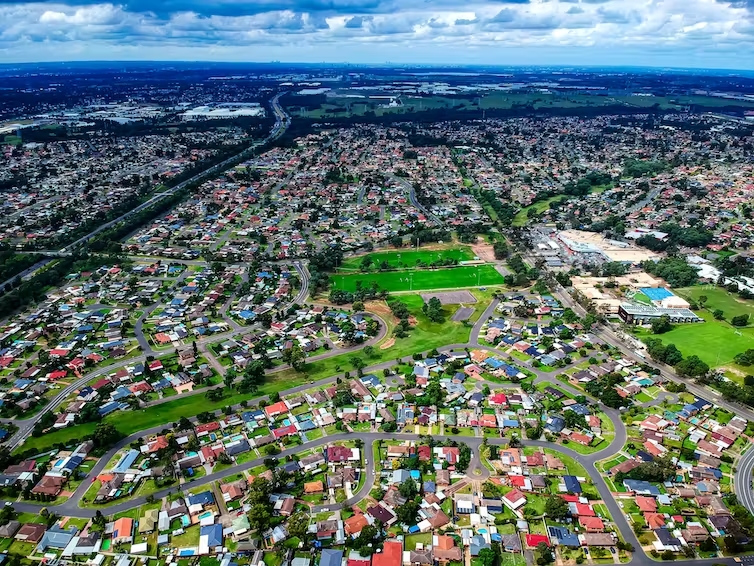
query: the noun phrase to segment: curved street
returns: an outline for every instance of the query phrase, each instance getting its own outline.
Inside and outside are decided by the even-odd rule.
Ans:
[[[632,563],[647,566],[655,562],[642,549],[621,508],[595,466],[598,461],[610,458],[619,453],[626,442],[627,434],[618,411],[602,405],[596,400],[590,399],[613,422],[615,437],[607,447],[591,454],[582,454],[567,447],[542,440],[523,439],[522,445],[555,450],[571,457],[585,468],[624,539],[635,547]],[[287,448],[277,455],[280,460],[303,450],[324,446],[338,441],[360,439],[365,463],[365,477],[361,488],[352,497],[340,504],[325,504],[314,506],[313,511],[328,509],[334,510],[355,504],[368,496],[380,471],[378,462],[370,461],[374,442],[401,439],[417,441],[423,439],[420,435],[404,433],[363,432],[353,433],[343,432],[325,436],[298,446]],[[147,496],[136,497],[110,506],[80,507],[81,499],[91,483],[84,481],[64,504],[46,507],[58,513],[75,517],[93,517],[98,509],[109,514],[130,510],[144,504]],[[180,485],[171,486],[153,494],[156,499],[176,490],[194,490],[218,480],[240,473],[263,464],[264,456],[255,459]],[[480,452],[484,437],[432,435],[438,441],[451,439],[466,443],[473,453],[466,475],[473,481],[485,480],[490,473],[481,462]],[[486,350],[497,355],[507,355],[496,348],[478,344],[482,326],[495,311],[499,301],[495,300],[487,307],[471,330],[469,343],[463,344],[450,344],[438,350],[446,352],[459,351],[469,348]],[[123,439],[100,458],[88,475],[93,478],[102,471],[118,450],[143,437],[160,432],[171,425],[167,424],[138,432]],[[754,450],[750,450],[738,463],[739,471],[736,475],[736,492],[750,494],[743,486],[754,469]],[[583,395],[583,392],[555,379],[554,375],[530,368],[536,376],[534,383],[548,382],[574,395]],[[333,383],[338,376],[333,376],[314,383],[304,385],[281,392],[282,396]],[[706,560],[674,561],[685,565],[711,562],[733,564],[733,558],[717,558]],[[19,511],[37,512],[42,505],[28,502],[12,502]],[[365,367],[367,373],[395,366],[395,360]],[[504,389],[508,385],[481,381],[476,387],[488,386],[492,389]],[[488,438],[487,443],[491,445],[507,444],[508,438]],[[380,340],[384,337],[387,326],[383,320]],[[674,399],[674,394],[668,394],[654,403],[661,402],[663,398]],[[342,352],[327,353],[326,357]],[[254,399],[253,403],[267,398]],[[306,297],[300,293],[297,299]]]

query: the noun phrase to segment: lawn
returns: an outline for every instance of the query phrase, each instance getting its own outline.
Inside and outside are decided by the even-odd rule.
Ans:
[[[503,276],[491,265],[481,265],[436,269],[412,270],[363,274],[352,274],[338,273],[331,277],[332,289],[354,291],[359,280],[364,287],[369,287],[373,282],[380,288],[390,292],[418,290],[464,288],[491,285],[498,285],[503,283]]]
[[[754,345],[754,327],[750,327],[737,329],[724,321],[716,321],[709,310],[703,310],[696,313],[707,322],[701,323],[677,324],[668,332],[658,335],[653,335],[650,330],[643,329],[639,331],[639,336],[644,339],[649,338],[660,338],[665,344],[674,343],[685,356],[697,355],[711,367],[720,367],[732,364],[735,356]]]
[[[372,261],[372,270],[377,270],[383,262],[387,262],[390,269],[398,269],[415,268],[419,262],[429,265],[439,260],[453,259],[459,261],[473,260],[475,256],[469,246],[450,247],[446,249],[426,250],[404,250],[400,249],[376,252],[344,259],[338,270],[343,272],[358,271],[365,257]]]
[[[712,311],[719,309],[724,312],[726,319],[742,314],[748,314],[754,318],[754,301],[741,299],[737,294],[730,293],[723,288],[718,287],[700,286],[675,289],[675,293],[689,300],[699,303],[699,296],[706,296],[707,298],[705,305],[706,310]]]

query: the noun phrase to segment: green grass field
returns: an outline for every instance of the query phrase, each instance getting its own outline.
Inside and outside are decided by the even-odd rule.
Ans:
[[[709,311],[697,311],[698,315],[704,319],[705,323],[675,325],[671,331],[660,335],[654,335],[648,330],[641,330],[639,336],[643,338],[659,338],[665,343],[674,343],[685,356],[697,355],[711,367],[718,367],[731,365],[735,356],[749,348],[754,348],[754,328],[750,327],[738,329],[723,321],[716,321]]]
[[[377,270],[382,262],[387,262],[391,269],[397,269],[414,268],[419,261],[428,265],[439,260],[454,259],[460,261],[473,260],[475,256],[468,246],[436,250],[395,250],[375,252],[345,259],[338,270],[343,272],[358,271],[365,256],[369,257],[373,262],[372,270]]]
[[[356,289],[357,281],[361,281],[364,287],[370,286],[373,282],[377,284],[379,288],[390,292],[403,291],[414,291],[439,289],[465,288],[503,284],[503,277],[490,265],[481,265],[439,269],[433,270],[409,270],[398,272],[391,272],[360,274],[336,274],[331,277],[332,289],[351,291]]]
[[[705,304],[705,309],[711,312],[717,309],[722,310],[728,320],[734,316],[744,314],[749,314],[754,320],[754,301],[745,300],[733,293],[729,293],[725,288],[705,286],[696,286],[694,287],[680,288],[675,290],[676,294],[680,295],[688,300],[693,300],[698,303],[700,296],[707,296],[707,301]]]
[[[399,96],[400,104],[395,106],[386,106],[386,100],[381,99],[333,97],[322,103],[316,108],[311,108],[312,96],[293,96],[285,99],[286,108],[293,116],[314,119],[334,117],[364,116],[369,112],[373,112],[375,116],[409,114],[441,109],[458,109],[467,111],[503,109],[510,109],[516,106],[529,105],[536,110],[545,110],[555,108],[572,109],[613,105],[647,108],[657,105],[660,109],[677,109],[686,105],[696,105],[712,109],[728,106],[743,108],[754,108],[754,102],[699,95],[667,97],[657,96],[648,97],[634,96],[600,96],[576,94],[520,93],[516,92],[493,92],[480,96],[476,93],[466,96],[455,96],[451,97],[439,95],[418,97],[414,96]]]

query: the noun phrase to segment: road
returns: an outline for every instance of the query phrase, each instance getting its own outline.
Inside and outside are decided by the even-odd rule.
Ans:
[[[97,234],[136,212],[143,209],[151,203],[162,198],[206,177],[214,175],[231,164],[236,160],[254,152],[258,146],[278,138],[287,128],[290,123],[290,119],[280,105],[279,100],[284,93],[279,93],[269,102],[276,117],[276,122],[267,137],[262,141],[183,182],[169,190],[154,197],[133,210],[101,226],[72,244],[56,252],[61,255],[71,255],[70,250],[87,241]],[[29,419],[13,421],[19,430],[4,444],[12,450],[20,445],[31,432],[36,424],[44,414],[55,409],[75,391],[94,378],[107,374],[123,366],[145,361],[147,355],[162,356],[170,352],[154,352],[144,337],[143,332],[138,332],[137,339],[143,350],[143,356],[112,364],[89,373],[64,388],[36,415]],[[294,266],[299,274],[301,289],[293,302],[303,302],[308,293],[308,272],[302,262],[294,262]],[[29,277],[51,259],[46,259],[27,270]],[[141,330],[144,316],[137,323]],[[213,339],[220,339],[214,335]]]
[[[412,184],[404,178],[389,174],[388,173],[387,177],[404,186],[407,190],[409,195],[409,199],[412,205],[423,213],[426,217],[439,226],[444,224],[440,218],[435,215],[419,202],[416,196],[416,192]]]
[[[645,555],[621,508],[595,467],[596,462],[613,456],[622,450],[627,438],[626,430],[621,420],[619,412],[604,406],[599,407],[614,424],[615,438],[604,450],[586,455],[576,452],[567,447],[539,440],[522,440],[523,445],[556,450],[571,457],[585,467],[623,537],[636,548],[632,562],[641,566],[648,566],[655,563],[651,558]],[[322,437],[305,444],[287,449],[277,456],[280,460],[303,449],[317,448],[337,441],[360,439],[363,443],[364,458],[368,460],[372,454],[373,442],[395,439],[420,440],[419,435],[400,433],[341,433]],[[482,480],[490,475],[479,459],[483,437],[456,437],[435,435],[436,440],[455,439],[465,443],[472,449],[472,458],[468,472],[471,479]],[[210,483],[263,464],[265,458],[261,456],[254,460],[233,466],[224,470],[184,484],[179,488],[196,490]],[[484,323],[494,312],[498,301],[494,301],[484,312],[471,331],[470,343],[446,345],[440,351],[459,351],[467,348],[484,349],[500,355],[506,354],[494,348],[478,344],[478,337]],[[84,482],[68,501],[58,506],[47,506],[58,513],[78,517],[92,517],[97,510],[78,506],[89,484]],[[90,472],[90,478],[101,472],[118,450],[143,437],[160,432],[171,425],[167,424],[138,432],[122,440],[98,461]],[[374,482],[377,472],[377,462],[372,462],[364,471],[367,475],[361,489],[348,500],[339,505],[325,504],[316,506],[315,510],[329,509],[333,510],[356,503],[366,497]],[[130,500],[100,509],[110,514],[129,510],[145,503],[147,497],[137,497]],[[535,383],[546,381],[575,394],[582,393],[568,385],[557,381],[553,375],[540,372],[534,367]],[[754,459],[748,455],[738,464],[743,473],[736,476],[738,492],[738,481],[749,474],[754,468]],[[280,393],[287,395],[331,383],[338,375],[312,384],[303,385]],[[686,565],[712,562],[734,564],[733,559],[716,558],[708,560],[676,561]],[[40,505],[24,502],[15,502],[14,506],[20,511],[37,512]],[[365,371],[373,372],[396,365],[394,360],[367,367]],[[178,486],[172,486],[154,494],[157,499],[175,491]],[[489,438],[488,443],[494,445],[503,444],[507,439]],[[303,284],[300,296],[306,297]],[[112,371],[112,367],[99,371]],[[493,387],[500,387],[496,384],[487,384]],[[298,267],[305,271],[305,266]],[[257,403],[261,398],[251,402]]]
[[[269,101],[276,119],[275,123],[267,137],[221,162],[196,174],[192,177],[165,191],[156,194],[133,209],[116,218],[101,225],[86,235],[58,250],[52,250],[34,251],[29,253],[39,253],[55,257],[61,257],[72,256],[72,251],[84,244],[97,235],[133,215],[153,205],[190,185],[207,179],[226,169],[236,161],[252,155],[258,147],[276,139],[282,135],[290,124],[290,119],[280,105],[279,100],[286,92],[279,93]],[[1,288],[19,276],[26,279],[30,278],[52,260],[48,258],[39,262],[18,275],[2,283]]]

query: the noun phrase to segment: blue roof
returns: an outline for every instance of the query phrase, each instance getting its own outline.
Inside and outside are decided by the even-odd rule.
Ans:
[[[214,497],[210,491],[205,491],[200,493],[191,495],[191,493],[187,498],[189,505],[199,504],[202,505],[206,505],[214,502]]]
[[[578,536],[571,532],[566,528],[552,526],[548,526],[548,533],[551,539],[555,539],[558,545],[573,547],[579,547],[580,543]]]
[[[343,550],[328,549],[324,549],[321,554],[320,561],[320,566],[340,566],[343,558]]]
[[[646,481],[642,480],[625,479],[623,483],[626,488],[631,491],[642,494],[655,495],[655,496],[660,495],[660,491],[657,487]]]
[[[138,457],[140,453],[134,449],[130,449],[120,460],[112,470],[113,473],[124,473],[131,467]]]
[[[567,491],[571,493],[577,494],[582,492],[582,488],[580,483],[576,477],[577,476],[567,475],[563,477],[564,483]]]
[[[207,525],[200,527],[200,536],[207,536],[208,538],[207,542],[209,547],[221,546],[223,543],[222,525],[218,524],[211,525]]]

